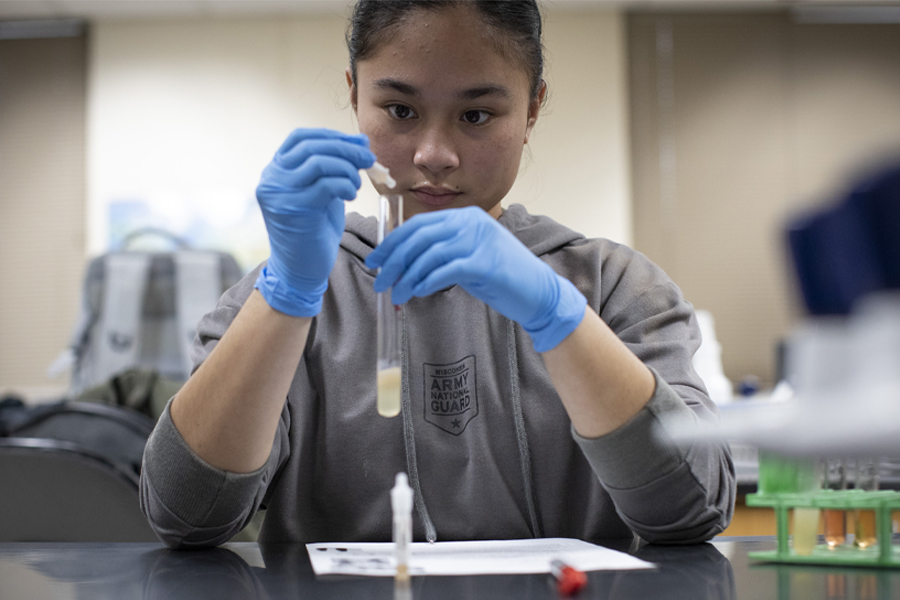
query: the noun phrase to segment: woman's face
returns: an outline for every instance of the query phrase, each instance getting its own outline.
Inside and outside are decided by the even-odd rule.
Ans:
[[[487,39],[492,34],[471,8],[460,7],[436,11],[414,10],[372,56],[357,63],[357,81],[354,87],[348,71],[352,101],[361,132],[369,136],[372,150],[398,182],[396,190],[404,194],[406,218],[422,212],[454,207],[479,206],[497,218],[501,213],[500,203],[514,183],[525,144],[536,120],[541,100],[529,101],[530,82],[523,66],[496,52]]]

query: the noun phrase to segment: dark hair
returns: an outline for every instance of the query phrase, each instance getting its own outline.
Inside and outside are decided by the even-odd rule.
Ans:
[[[530,80],[530,99],[538,98],[543,80],[542,18],[536,0],[358,0],[353,10],[346,37],[349,53],[351,73],[354,84],[357,78],[356,67],[358,62],[372,55],[406,14],[416,9],[435,11],[456,6],[472,6],[487,26],[504,32],[507,36],[492,36],[496,50],[503,55],[516,60],[525,68]]]

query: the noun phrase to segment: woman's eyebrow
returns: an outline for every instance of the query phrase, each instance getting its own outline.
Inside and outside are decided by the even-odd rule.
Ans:
[[[392,90],[405,95],[416,96],[419,94],[418,90],[414,86],[392,78],[382,78],[373,82],[373,87],[384,90]]]
[[[510,91],[506,86],[491,84],[479,86],[460,91],[457,95],[460,100],[473,100],[487,96],[497,96],[506,99],[513,97]],[[378,89],[394,91],[409,96],[419,96],[419,89],[409,84],[393,78],[383,78],[374,81],[372,86]]]
[[[487,96],[498,96],[505,99],[510,99],[512,95],[507,87],[500,85],[489,84],[489,85],[481,86],[464,90],[458,94],[459,98],[465,100],[472,100]]]

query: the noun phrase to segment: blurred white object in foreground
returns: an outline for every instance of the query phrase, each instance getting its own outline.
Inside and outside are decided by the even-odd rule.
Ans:
[[[671,427],[680,442],[700,439],[723,439],[747,444],[788,455],[900,455],[900,294],[876,294],[862,302],[852,316],[808,319],[791,337],[788,348],[788,370],[796,389],[796,397],[783,402],[758,402],[734,403],[721,411],[721,427],[700,426],[696,421],[672,423]]]
[[[722,363],[722,349],[715,332],[714,319],[710,311],[700,310],[695,310],[696,316],[702,336],[702,344],[695,354],[692,361],[694,368],[705,384],[710,397],[716,404],[724,404],[733,401],[733,384],[724,374]]]

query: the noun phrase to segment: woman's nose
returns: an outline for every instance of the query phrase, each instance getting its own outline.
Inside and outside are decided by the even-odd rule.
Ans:
[[[431,127],[423,131],[416,148],[414,159],[415,165],[436,174],[446,170],[451,170],[459,167],[459,158],[451,132],[444,128],[438,127]]]

